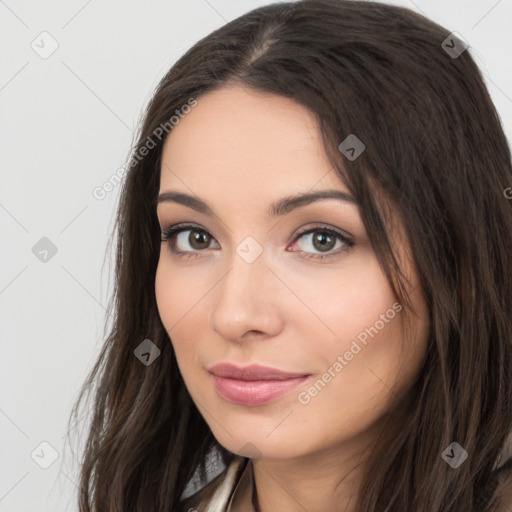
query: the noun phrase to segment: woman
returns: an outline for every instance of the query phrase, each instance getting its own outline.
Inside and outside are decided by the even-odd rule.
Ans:
[[[407,9],[364,1],[306,0],[260,7],[216,30],[193,46],[162,79],[147,109],[125,179],[117,219],[116,291],[111,304],[116,320],[82,393],[97,381],[94,414],[82,465],[80,511],[211,511],[340,510],[352,512],[503,512],[512,509],[512,460],[510,450],[512,415],[512,204],[506,192],[512,184],[511,155],[498,116],[467,46],[444,28]],[[209,479],[205,465],[217,455],[221,473]]]

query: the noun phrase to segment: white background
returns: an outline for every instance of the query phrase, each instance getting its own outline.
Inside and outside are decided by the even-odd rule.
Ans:
[[[137,122],[158,81],[183,52],[214,29],[252,9],[271,2],[252,0],[123,1],[117,0],[30,1],[0,0],[0,173],[0,223],[1,227],[0,300],[1,371],[0,400],[0,508],[1,512],[76,510],[75,500],[77,468],[73,467],[68,445],[64,448],[67,419],[80,385],[96,359],[99,349],[107,299],[111,291],[112,253],[106,253],[120,186],[100,201],[91,195],[94,188],[103,185],[126,161]],[[393,3],[414,9],[460,35],[470,44],[470,51],[484,73],[488,88],[501,116],[508,138],[512,140],[512,30],[512,1],[487,0],[401,0]],[[58,49],[45,60],[30,47],[45,30],[58,42]],[[59,458],[47,469],[42,469],[30,456],[45,441],[55,449]],[[45,236],[57,247],[57,253],[44,264],[32,253],[32,247]],[[45,39],[45,49],[50,48],[50,39]],[[42,446],[46,458],[51,450]]]

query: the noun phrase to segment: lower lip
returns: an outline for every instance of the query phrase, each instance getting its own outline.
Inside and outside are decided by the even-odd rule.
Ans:
[[[227,400],[234,403],[246,406],[258,406],[269,402],[287,393],[307,380],[310,375],[301,377],[282,380],[264,380],[250,381],[221,377],[212,374],[215,387],[221,396]]]

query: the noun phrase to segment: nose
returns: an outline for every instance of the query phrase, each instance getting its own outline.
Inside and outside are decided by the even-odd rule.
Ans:
[[[233,257],[230,261],[231,267],[212,292],[214,304],[210,319],[210,326],[224,339],[237,342],[241,342],[257,333],[259,339],[276,336],[282,330],[284,301],[290,301],[290,297],[286,297],[286,291],[283,284],[268,265],[263,253],[256,260],[249,263],[235,252]]]

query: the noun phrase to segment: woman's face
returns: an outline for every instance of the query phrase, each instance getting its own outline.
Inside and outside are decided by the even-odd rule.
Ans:
[[[170,133],[164,145],[159,193],[181,193],[207,204],[212,213],[170,200],[160,200],[157,210],[161,230],[180,223],[194,224],[162,244],[155,284],[159,314],[171,340],[188,391],[219,443],[232,452],[251,457],[290,458],[332,448],[365,432],[390,408],[392,401],[413,384],[424,358],[428,334],[428,311],[412,264],[405,269],[411,280],[411,298],[418,313],[413,337],[404,339],[402,321],[406,311],[394,295],[368,239],[357,204],[345,197],[298,202],[273,210],[271,206],[293,196],[331,190],[350,195],[331,166],[323,150],[315,121],[308,111],[289,99],[233,88],[207,93]],[[216,377],[208,370],[221,362],[243,367],[256,364],[307,377],[260,382],[243,381]]]

